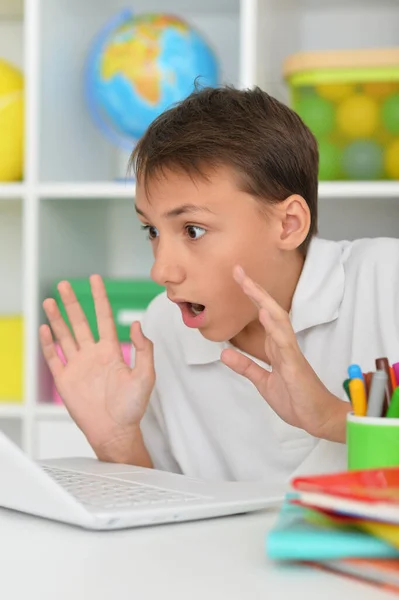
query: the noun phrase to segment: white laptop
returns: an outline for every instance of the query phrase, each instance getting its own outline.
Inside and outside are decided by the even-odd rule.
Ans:
[[[180,475],[149,469],[112,463],[105,463],[91,458],[69,458],[35,462],[31,460],[0,431],[0,506],[90,529],[108,530],[147,525],[201,519],[247,512],[278,505],[282,500],[285,490],[270,490],[266,484],[255,482],[207,482]]]

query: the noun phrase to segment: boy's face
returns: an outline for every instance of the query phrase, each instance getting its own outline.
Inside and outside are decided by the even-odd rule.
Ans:
[[[284,281],[284,253],[279,248],[278,240],[281,233],[278,220],[273,217],[273,210],[269,211],[267,216],[261,212],[259,202],[246,193],[238,189],[231,171],[227,168],[221,168],[214,171],[207,180],[200,178],[190,178],[188,174],[165,171],[163,176],[150,182],[148,196],[142,183],[137,185],[136,208],[140,220],[147,230],[152,246],[155,260],[150,276],[159,284],[166,287],[168,298],[179,305],[186,326],[198,328],[205,338],[215,341],[231,340],[257,319],[257,309],[245,295],[233,278],[233,267],[238,264],[256,281],[275,297],[279,297],[279,289]]]

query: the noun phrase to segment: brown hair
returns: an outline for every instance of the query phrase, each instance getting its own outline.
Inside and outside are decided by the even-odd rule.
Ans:
[[[305,255],[312,236],[317,233],[318,153],[317,143],[313,135],[297,114],[285,105],[257,87],[251,90],[240,90],[230,87],[198,89],[180,103],[163,113],[153,121],[131,155],[129,166],[134,168],[137,180],[143,179],[146,187],[152,177],[166,169],[181,170],[193,176],[205,176],[206,168],[217,166],[231,166],[239,176],[241,189],[267,203],[276,203],[293,194],[300,194],[309,205],[311,220],[309,232],[300,249]]]

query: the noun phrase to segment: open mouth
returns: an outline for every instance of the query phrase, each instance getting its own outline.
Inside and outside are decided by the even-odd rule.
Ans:
[[[177,298],[173,299],[168,296],[169,299],[173,302],[179,307],[181,311],[184,324],[188,327],[192,328],[196,328],[203,327],[207,320],[207,315],[208,311],[206,305],[199,303],[195,302],[191,302]]]
[[[188,302],[187,304],[191,312],[196,316],[200,314],[205,310],[205,306],[201,304],[195,303],[190,303]]]
[[[206,313],[206,307],[199,303],[194,303],[185,301],[183,302],[177,302],[181,310],[183,320],[186,326],[195,328],[200,326],[204,321]]]

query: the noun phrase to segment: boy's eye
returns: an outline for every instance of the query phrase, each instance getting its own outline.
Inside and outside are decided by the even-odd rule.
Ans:
[[[206,230],[198,226],[188,225],[186,228],[187,234],[190,239],[196,240],[204,236],[202,235],[205,235],[206,231]]]
[[[154,240],[159,235],[158,231],[155,227],[148,225],[144,225],[140,228],[145,231],[147,232],[148,239],[150,240]]]

